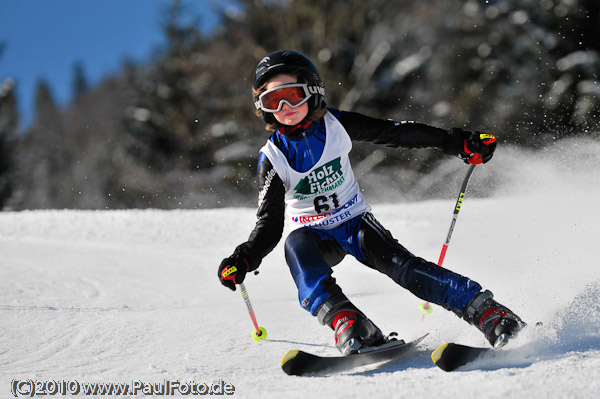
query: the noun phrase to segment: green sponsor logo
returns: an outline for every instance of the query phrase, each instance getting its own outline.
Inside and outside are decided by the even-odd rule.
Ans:
[[[295,188],[295,192],[294,197],[301,200],[306,198],[311,195],[320,194],[333,190],[343,184],[344,178],[341,168],[341,157],[337,158],[313,170],[305,177],[299,181]]]

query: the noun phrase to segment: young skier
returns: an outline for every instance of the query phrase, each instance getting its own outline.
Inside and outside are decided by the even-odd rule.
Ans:
[[[372,215],[355,179],[348,157],[353,141],[366,141],[391,147],[416,148],[437,148],[448,154],[458,156],[468,163],[485,163],[492,158],[496,144],[494,135],[474,133],[455,128],[448,131],[423,124],[376,119],[357,113],[326,108],[324,84],[314,64],[306,56],[294,51],[277,51],[260,60],[255,72],[253,91],[257,113],[273,133],[259,153],[258,170],[259,188],[257,222],[247,241],[238,246],[230,257],[223,260],[218,269],[218,277],[223,285],[235,291],[235,284],[243,282],[246,274],[257,269],[263,259],[282,238],[286,208],[291,231],[285,243],[285,258],[298,289],[300,304],[323,324],[333,328],[336,346],[345,355],[357,352],[360,347],[381,345],[389,340],[379,328],[345,296],[332,275],[332,268],[349,253],[365,265],[385,274],[418,297],[452,311],[484,333],[487,340],[495,347],[503,345],[525,325],[517,315],[494,300],[491,291],[483,291],[477,282],[415,256],[400,244]]]

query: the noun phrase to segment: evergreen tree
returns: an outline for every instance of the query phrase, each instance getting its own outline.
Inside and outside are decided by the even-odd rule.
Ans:
[[[73,78],[72,89],[74,100],[79,98],[88,91],[89,87],[87,79],[82,62],[76,62],[73,66]]]
[[[193,140],[196,133],[195,121],[200,117],[197,112],[202,109],[199,103],[200,99],[193,91],[195,87],[191,73],[191,42],[198,39],[196,28],[187,24],[184,19],[184,5],[176,0],[167,11],[160,26],[169,44],[165,53],[152,66],[130,69],[128,76],[129,82],[132,87],[131,104],[127,111],[126,122],[134,139],[131,149],[133,155],[143,162],[151,164],[156,171],[167,171],[182,167],[188,160],[188,155],[193,149]]]
[[[70,163],[66,153],[66,149],[60,111],[57,107],[50,89],[45,80],[39,80],[36,87],[35,104],[35,119],[32,127],[23,140],[27,148],[21,168],[26,177],[22,182],[25,186],[28,193],[24,198],[22,206],[26,208],[60,208],[70,206],[66,200],[68,193],[65,184],[65,178],[70,172]]]
[[[0,211],[4,208],[13,194],[14,180],[15,141],[19,118],[18,114],[14,80],[11,78],[6,78],[0,84]]]

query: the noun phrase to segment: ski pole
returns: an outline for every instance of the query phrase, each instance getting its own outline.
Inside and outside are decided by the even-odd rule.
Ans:
[[[461,208],[471,176],[475,168],[476,164],[471,164],[463,181],[460,192],[457,199],[456,204],[454,208],[452,221],[447,235],[445,243],[443,244],[439,259],[437,265],[442,266],[451,238],[455,225],[457,220],[458,214]],[[429,302],[421,303],[419,307],[423,314],[422,317],[422,321],[425,317],[425,316],[432,313],[433,309]]]
[[[243,298],[245,302],[251,319],[255,328],[252,333],[252,338],[256,341],[261,341],[265,340],[267,336],[267,332],[263,327],[259,327],[256,318],[252,305],[250,301],[248,293],[244,283],[243,282],[238,284]],[[236,266],[228,266],[222,270],[221,275],[223,279],[230,280],[235,283],[235,274],[237,270]]]
[[[255,314],[251,303],[244,283],[240,283],[239,286],[240,287],[242,296],[245,302],[251,319],[255,328],[252,333],[252,338],[256,341],[264,341],[267,336],[266,330],[258,325]]]

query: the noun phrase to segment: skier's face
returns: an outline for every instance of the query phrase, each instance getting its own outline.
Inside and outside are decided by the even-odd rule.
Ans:
[[[293,126],[303,121],[309,112],[309,108],[307,102],[295,108],[290,107],[288,104],[284,103],[281,111],[272,114],[279,123],[284,125]],[[280,74],[271,78],[266,85],[266,91],[285,84],[297,83],[297,77],[294,75],[284,74]]]

